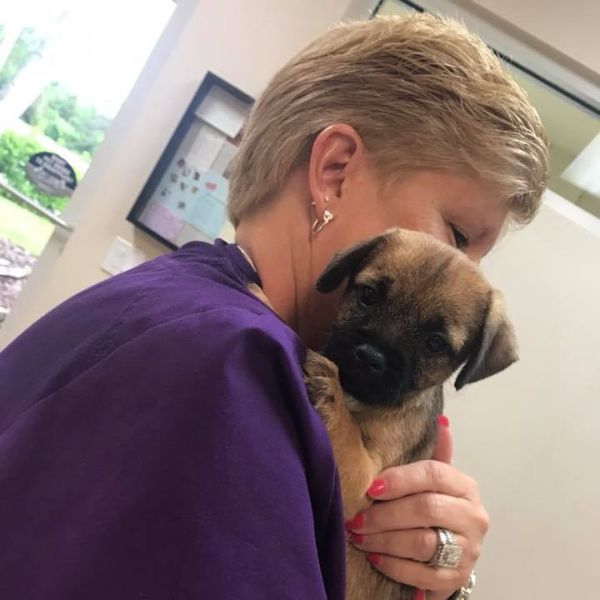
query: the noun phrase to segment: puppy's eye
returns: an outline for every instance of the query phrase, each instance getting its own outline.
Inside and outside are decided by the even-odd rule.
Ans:
[[[434,333],[427,338],[425,343],[426,347],[431,353],[438,354],[447,350],[449,346],[446,340],[442,335],[438,333]]]
[[[366,306],[371,306],[377,302],[379,295],[377,289],[371,286],[367,285],[362,285],[359,290],[359,299],[362,304]]]

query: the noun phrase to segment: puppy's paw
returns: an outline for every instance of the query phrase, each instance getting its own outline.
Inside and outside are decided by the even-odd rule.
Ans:
[[[319,377],[338,380],[338,369],[335,364],[323,355],[312,350],[308,350],[306,356],[303,368],[305,374],[305,378]]]
[[[323,411],[328,413],[335,404],[341,402],[343,394],[339,381],[337,366],[324,356],[309,349],[303,366],[304,372],[304,379],[310,401],[324,417]]]

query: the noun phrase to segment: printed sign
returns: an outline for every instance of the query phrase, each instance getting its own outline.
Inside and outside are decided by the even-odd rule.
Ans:
[[[35,186],[39,191],[52,196],[71,196],[77,185],[77,181],[75,172],[72,166],[63,158],[55,153],[47,152],[41,152],[31,156],[26,165],[26,173],[28,178]]]

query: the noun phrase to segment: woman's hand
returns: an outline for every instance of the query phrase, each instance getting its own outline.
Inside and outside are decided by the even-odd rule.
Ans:
[[[451,455],[451,438],[446,417],[439,417],[437,446],[431,459],[384,470],[368,490],[369,495],[379,501],[349,522],[350,540],[359,549],[369,553],[367,557],[378,570],[392,579],[427,591],[427,600],[445,600],[465,583],[479,555],[482,541],[489,527],[489,518],[481,502],[476,482],[450,465]],[[459,569],[428,567],[427,563],[434,555],[438,542],[437,534],[431,527],[442,527],[454,533],[454,541],[462,547],[462,556]],[[421,599],[425,596],[420,590],[414,598]]]

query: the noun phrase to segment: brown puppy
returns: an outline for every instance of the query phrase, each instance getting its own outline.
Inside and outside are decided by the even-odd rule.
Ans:
[[[349,519],[373,503],[366,495],[367,488],[379,472],[388,467],[431,457],[437,429],[436,417],[443,409],[442,385],[459,366],[464,365],[455,382],[456,389],[499,372],[517,359],[513,329],[506,318],[499,293],[492,289],[479,270],[463,254],[425,234],[395,229],[335,256],[317,282],[317,289],[324,293],[332,292],[348,281],[323,355],[309,351],[305,365],[306,383],[311,400],[323,419],[330,437],[340,477],[345,517]],[[413,600],[414,588],[400,585],[384,577],[370,566],[363,553],[347,545],[347,600]]]

